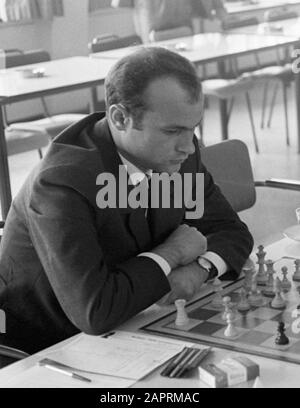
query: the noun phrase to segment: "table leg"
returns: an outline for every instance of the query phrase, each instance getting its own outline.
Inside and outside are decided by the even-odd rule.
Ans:
[[[9,171],[8,164],[7,148],[6,144],[4,128],[3,114],[0,106],[0,197],[2,216],[3,220],[5,220],[9,210],[11,203],[12,199],[11,192]]]
[[[225,100],[220,100],[219,103],[219,108],[221,124],[221,128],[222,140],[228,140],[228,118],[227,101]],[[218,64],[218,70],[219,78],[224,78],[225,76],[225,61],[219,61]]]

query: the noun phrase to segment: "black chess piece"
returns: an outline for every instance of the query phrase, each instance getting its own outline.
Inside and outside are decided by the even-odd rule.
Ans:
[[[285,345],[289,344],[289,340],[287,336],[285,334],[285,326],[284,322],[279,322],[278,325],[278,331],[277,336],[275,340],[275,343],[278,345]]]

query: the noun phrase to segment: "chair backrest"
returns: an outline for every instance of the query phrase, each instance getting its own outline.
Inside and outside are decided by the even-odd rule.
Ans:
[[[19,66],[24,65],[28,65],[43,62],[50,61],[50,55],[47,51],[41,50],[31,50],[29,51],[25,51],[21,53],[10,53],[6,54],[6,68],[10,68]]]
[[[156,31],[154,29],[149,35],[150,42],[163,41],[170,39],[189,36],[193,35],[193,32],[191,27],[187,26],[179,26],[181,27],[177,27],[169,29]]]
[[[268,22],[277,21],[288,19],[296,18],[298,17],[298,13],[295,11],[287,9],[289,8],[283,7],[281,8],[277,8],[273,10],[269,10],[265,12],[264,17],[264,21]]]
[[[256,198],[255,184],[248,150],[247,146],[242,142],[238,140],[230,140],[206,147],[200,149],[201,157],[203,162],[212,175],[216,183],[220,188],[222,192],[232,206],[237,211],[241,211],[250,208],[255,204]]]
[[[231,30],[235,28],[243,27],[253,25],[258,25],[259,21],[257,17],[242,17],[244,18],[239,17],[231,16],[226,18],[226,19],[222,21],[222,29],[225,30]]]
[[[105,35],[103,36],[99,36],[94,38],[92,42],[89,45],[90,52],[94,53],[99,52],[121,48],[138,45],[142,44],[141,38],[137,35],[132,35],[124,37],[119,37],[115,35]]]

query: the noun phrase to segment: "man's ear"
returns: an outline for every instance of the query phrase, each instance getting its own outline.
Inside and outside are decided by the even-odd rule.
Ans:
[[[130,118],[126,110],[122,105],[118,104],[115,104],[110,106],[109,111],[109,117],[111,122],[116,129],[120,131],[125,131],[129,123]]]

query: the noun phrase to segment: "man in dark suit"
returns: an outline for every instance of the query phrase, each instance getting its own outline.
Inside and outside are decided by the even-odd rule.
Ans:
[[[0,307],[5,311],[7,320],[7,333],[0,338],[2,343],[22,348],[28,352],[34,352],[82,331],[89,334],[98,335],[114,328],[152,304],[162,300],[168,304],[178,298],[189,299],[196,294],[206,280],[226,274],[232,278],[237,277],[252,248],[253,242],[248,230],[227,202],[202,163],[194,130],[201,120],[202,112],[201,84],[193,65],[181,56],[161,48],[145,48],[120,60],[109,73],[105,84],[107,108],[106,116],[100,113],[93,114],[67,129],[56,138],[42,161],[32,173],[13,202],[7,219],[0,250]],[[119,171],[125,164],[127,173],[129,195],[149,177],[159,174],[193,175],[191,189],[194,198],[196,190],[195,175],[202,173],[204,182],[204,215],[195,219],[187,217],[186,206],[165,208],[135,208],[131,205],[102,208],[101,194],[105,186],[98,182],[103,175],[112,175],[117,187],[121,183]],[[170,189],[169,197],[175,192]]]
[[[222,21],[227,17],[227,13],[223,0],[112,0],[112,7],[129,7],[134,9],[134,20],[136,33],[140,36],[145,43],[149,42],[149,36],[152,31],[166,30],[178,27],[185,26],[194,29],[193,19],[212,19],[216,18]]]

